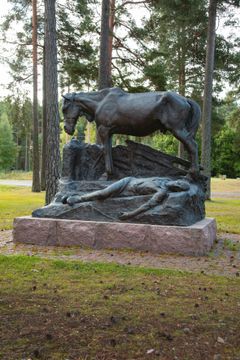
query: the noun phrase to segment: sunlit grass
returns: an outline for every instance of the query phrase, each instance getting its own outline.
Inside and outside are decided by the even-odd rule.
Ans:
[[[44,205],[44,193],[32,193],[30,187],[15,187],[2,185],[0,188],[0,229],[11,229],[14,217],[26,215],[30,215],[33,210]],[[206,202],[206,210],[207,216],[216,218],[218,225],[218,231],[231,232],[240,234],[240,199],[229,199],[225,198],[223,199],[214,199],[211,201]],[[240,180],[230,179],[225,180],[219,179],[213,179],[212,184],[213,191],[222,191],[231,192],[240,191]]]
[[[32,193],[30,187],[16,187],[10,186],[0,185],[0,230],[4,230],[12,228],[13,219],[18,216],[30,215],[33,210],[44,205],[44,199],[45,193]]]
[[[212,178],[211,181],[211,191],[216,192],[240,192],[240,179],[228,179],[224,180],[219,178]]]
[[[218,227],[218,231],[234,233],[240,234],[240,199],[227,199],[215,199],[206,202],[206,212],[208,217],[216,218]]]

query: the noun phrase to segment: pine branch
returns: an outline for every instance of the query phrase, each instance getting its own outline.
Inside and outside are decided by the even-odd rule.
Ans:
[[[123,2],[123,4],[118,6],[117,8],[116,6],[116,11],[126,6],[126,5],[130,5],[131,3],[131,5],[146,4],[150,3],[150,0],[141,0],[137,1],[125,0],[127,1]]]
[[[141,46],[145,49],[147,49],[147,48],[143,42],[137,37],[133,34],[132,29],[132,28],[123,22],[119,20],[118,19],[118,23],[122,26],[129,30],[130,33],[129,33],[135,40],[139,42]],[[128,36],[127,34],[126,38]]]
[[[127,84],[125,79],[124,78],[124,77],[120,69],[112,62],[112,67],[117,70],[118,73],[120,78],[121,79],[123,84],[126,85]]]
[[[117,46],[118,50],[120,47],[124,49],[134,56],[136,58],[140,65],[144,66],[144,61],[142,61],[137,53],[132,50],[122,42],[123,41],[114,34],[113,35],[113,36],[116,40],[119,46]]]

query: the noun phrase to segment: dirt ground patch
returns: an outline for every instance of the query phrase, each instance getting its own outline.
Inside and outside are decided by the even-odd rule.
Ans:
[[[150,359],[173,360],[213,360],[240,360],[240,344],[239,340],[240,326],[240,295],[239,278],[216,276],[167,270],[151,269],[112,264],[86,263],[75,261],[50,260],[31,256],[0,256],[0,360],[20,359],[73,360],[119,360]]]
[[[51,247],[35,246],[19,244],[14,244],[12,240],[12,230],[0,232],[0,254],[24,254],[29,256],[34,255],[46,258],[68,260],[80,260],[86,262],[100,262],[113,263],[125,265],[131,265],[152,268],[162,268],[173,269],[210,274],[229,276],[239,276],[240,270],[240,235],[236,234],[222,233],[219,234],[212,250],[207,256],[196,257],[190,256],[170,255],[160,255],[147,252],[140,252],[124,250],[112,250],[114,249],[104,250],[82,249],[75,247]]]

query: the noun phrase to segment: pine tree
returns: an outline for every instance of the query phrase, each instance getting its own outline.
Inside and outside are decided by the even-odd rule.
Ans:
[[[111,7],[111,0],[102,0],[102,5],[101,26],[100,49],[99,72],[99,86],[98,84],[99,89],[103,89],[111,86],[111,63],[112,59],[110,31]],[[111,22],[111,23],[113,27],[113,22]]]
[[[33,171],[32,192],[40,192],[40,179],[39,152],[38,129],[38,70],[37,47],[37,0],[32,0],[32,50],[33,72]]]
[[[59,131],[60,133],[59,124],[58,97],[57,59],[56,32],[56,23],[55,8],[56,0],[45,0],[45,54],[46,76],[47,79],[45,88],[46,94],[46,111],[47,133],[46,152],[47,156],[46,167],[46,204],[49,204],[52,200],[57,191],[57,182],[60,176],[60,162],[59,139]]]
[[[216,24],[217,4],[217,0],[210,0],[209,5],[209,17],[208,26],[207,47],[206,60],[205,75],[204,98],[203,104],[202,125],[202,144],[201,163],[204,169],[204,174],[208,177],[206,197],[208,199],[210,199],[210,192],[211,170],[211,123],[212,101],[213,76],[214,64],[215,41],[216,35]]]

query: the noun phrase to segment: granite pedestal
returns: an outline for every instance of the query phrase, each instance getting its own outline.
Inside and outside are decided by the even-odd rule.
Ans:
[[[29,217],[16,217],[14,221],[13,239],[15,243],[21,243],[45,246],[72,246],[87,247],[95,249],[130,249],[142,251],[147,251],[155,253],[166,253],[198,256],[203,255],[210,251],[216,236],[216,224],[215,219],[206,218],[190,226],[172,226],[124,223],[104,222],[43,218]]]

